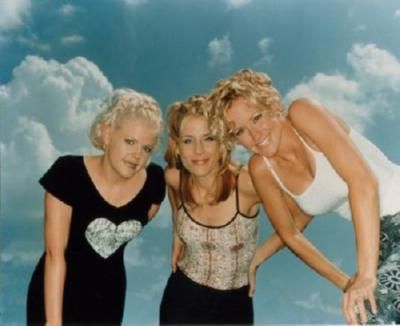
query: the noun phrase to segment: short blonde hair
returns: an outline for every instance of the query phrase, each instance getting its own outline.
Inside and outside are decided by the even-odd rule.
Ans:
[[[223,121],[219,121],[212,120],[205,105],[206,101],[206,97],[202,95],[194,95],[184,101],[171,104],[168,109],[168,117],[167,115],[169,137],[168,144],[164,157],[169,168],[176,168],[180,170],[180,192],[181,200],[190,204],[196,204],[192,192],[190,179],[191,177],[190,172],[186,170],[177,154],[177,144],[179,143],[181,123],[187,116],[203,117],[207,120],[210,131],[216,138],[220,146],[221,158],[220,157],[221,170],[218,176],[215,203],[226,200],[234,189],[236,184],[236,178],[235,176],[238,172],[238,166],[231,161],[231,157],[232,143],[228,141],[225,133],[225,129],[223,125]]]
[[[158,146],[162,129],[162,117],[160,107],[156,100],[150,96],[128,88],[114,89],[114,91],[109,98],[104,101],[103,106],[103,110],[97,115],[92,124],[89,133],[89,137],[93,145],[97,148],[103,150],[104,148],[102,133],[102,126],[109,124],[114,129],[119,128],[122,122],[125,118],[138,119],[143,119],[150,122],[154,127],[157,137],[156,145]]]
[[[207,99],[210,110],[210,114],[213,120],[220,120],[224,121],[226,111],[227,111],[236,99],[241,98],[248,100],[262,109],[270,112],[275,115],[282,115],[285,113],[285,109],[281,101],[281,97],[278,91],[273,87],[271,78],[266,74],[260,72],[256,72],[249,69],[242,69],[237,72],[228,78],[217,82],[215,87],[210,93]]]

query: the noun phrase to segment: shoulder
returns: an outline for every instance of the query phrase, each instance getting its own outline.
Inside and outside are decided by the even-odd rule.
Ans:
[[[165,184],[164,172],[162,167],[159,165],[151,161],[147,167],[147,171],[148,175],[152,182],[153,183],[163,183]]]
[[[166,168],[164,172],[165,180],[168,186],[169,186],[176,190],[179,188],[180,178],[180,173],[178,169],[174,168]]]
[[[83,158],[82,156],[72,155],[65,155],[58,157],[53,163],[49,169],[48,172],[55,173],[71,174],[83,166],[82,165]]]
[[[253,155],[249,162],[249,171],[251,179],[255,188],[259,190],[261,186],[263,189],[267,186],[268,189],[272,190],[272,188],[279,188],[276,181],[272,175],[263,157],[259,155]]]
[[[309,119],[316,115],[323,114],[327,114],[327,112],[320,103],[314,100],[307,98],[298,98],[292,102],[289,106],[288,111],[288,119],[292,121],[300,121]]]

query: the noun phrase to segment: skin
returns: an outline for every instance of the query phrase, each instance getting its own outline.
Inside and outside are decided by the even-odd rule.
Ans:
[[[368,166],[350,140],[348,136],[349,129],[344,122],[318,104],[305,99],[296,100],[290,105],[288,117],[277,117],[264,112],[248,99],[241,98],[234,100],[225,114],[226,119],[240,143],[255,154],[250,160],[249,169],[255,187],[260,196],[269,219],[284,243],[301,259],[312,268],[341,289],[347,288],[343,299],[343,310],[347,322],[353,324],[358,322],[353,306],[358,305],[362,324],[368,321],[363,301],[368,299],[374,312],[376,312],[376,304],[374,295],[379,247],[379,220],[377,183]],[[355,233],[358,272],[351,280],[312,245],[301,232],[301,226],[294,221],[297,213],[306,224],[309,219],[294,201],[288,200],[288,196],[282,191],[263,161],[262,156],[266,156],[288,190],[297,195],[302,193],[310,186],[315,174],[315,163],[312,155],[296,134],[294,128],[311,148],[324,154],[335,170],[348,186],[350,204]],[[267,240],[258,252],[258,262],[261,262],[273,254],[271,240]]]
[[[100,156],[92,156],[84,157],[85,166],[97,190],[108,203],[116,207],[123,206],[139,193],[146,179],[145,167],[151,156],[157,137],[153,127],[148,121],[140,119],[130,119],[123,120],[118,128],[113,128],[109,125],[103,126],[102,133],[105,150],[104,154]],[[45,304],[47,325],[55,326],[62,325],[62,311],[64,284],[67,267],[65,259],[65,251],[68,241],[72,210],[71,206],[67,205],[50,194],[46,192],[45,197],[45,248],[46,252],[45,265]],[[152,204],[147,216],[152,219],[159,210],[159,205]]]
[[[216,177],[220,170],[219,164],[220,156],[220,146],[215,137],[211,135],[205,118],[197,116],[188,116],[184,118],[180,127],[180,137],[177,146],[177,150],[185,167],[190,173],[193,184],[193,194],[198,205],[190,208],[192,216],[200,223],[213,226],[223,225],[230,220],[236,212],[235,196],[234,192],[223,202],[215,204],[210,204],[214,197],[213,190],[216,184]],[[257,212],[259,200],[251,181],[249,173],[246,169],[241,169],[239,177],[239,204],[241,212],[248,215],[253,215]],[[179,201],[179,170],[174,168],[170,168],[165,171],[166,182],[168,187],[169,198],[175,217]],[[172,270],[176,271],[177,263],[184,250],[184,244],[174,230],[173,248],[171,262]]]

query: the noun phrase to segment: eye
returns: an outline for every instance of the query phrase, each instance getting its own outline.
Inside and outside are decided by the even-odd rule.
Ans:
[[[150,146],[145,145],[144,147],[143,145],[143,149],[145,153],[150,154],[153,152],[153,148]]]
[[[243,135],[244,131],[244,128],[236,128],[238,129],[234,129],[232,132],[232,135],[237,138]]]
[[[259,113],[255,114],[252,119],[253,124],[254,124],[260,121],[263,115],[260,111]]]
[[[182,140],[182,143],[185,144],[191,144],[192,142],[193,141],[189,138],[186,138]]]
[[[127,145],[133,145],[137,142],[136,141],[135,139],[127,138],[125,139],[124,140]]]
[[[213,135],[207,135],[206,137],[205,135],[205,140],[208,141],[216,141],[216,137]]]

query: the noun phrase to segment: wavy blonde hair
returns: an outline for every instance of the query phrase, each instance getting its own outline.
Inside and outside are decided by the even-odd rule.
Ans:
[[[102,126],[109,124],[114,129],[119,128],[122,122],[125,118],[136,119],[143,119],[150,122],[153,125],[157,135],[156,145],[159,144],[160,137],[162,130],[162,117],[160,107],[156,100],[150,96],[128,88],[121,88],[114,91],[109,98],[104,101],[102,111],[97,115],[92,124],[89,133],[89,138],[94,146],[99,149],[104,150],[104,147],[102,133]]]
[[[169,138],[168,136],[168,145],[164,157],[169,168],[175,168],[180,170],[180,195],[183,202],[196,205],[191,188],[191,176],[189,171],[183,166],[177,151],[177,147],[179,142],[181,125],[184,119],[189,116],[203,117],[207,120],[210,131],[216,138],[220,146],[220,174],[218,175],[216,197],[214,203],[226,200],[234,189],[236,185],[236,178],[235,176],[238,172],[238,166],[231,161],[231,156],[232,144],[225,135],[225,129],[221,120],[216,121],[212,119],[205,105],[206,101],[206,97],[202,95],[194,95],[184,101],[171,104],[168,108],[168,113],[167,117]]]
[[[242,98],[249,101],[257,106],[262,110],[268,111],[273,115],[285,115],[285,109],[281,101],[281,97],[278,91],[273,87],[271,78],[267,74],[253,71],[249,69],[242,69],[226,79],[218,81],[216,85],[207,98],[207,104],[209,107],[210,115],[213,120],[225,121],[225,128],[229,129],[229,127],[225,120],[225,114],[235,100],[239,98]]]

